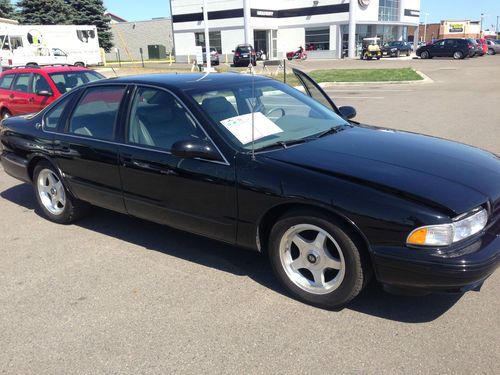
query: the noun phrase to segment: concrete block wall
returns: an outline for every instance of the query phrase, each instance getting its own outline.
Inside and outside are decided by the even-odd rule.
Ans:
[[[145,60],[149,59],[148,52],[148,45],[155,45],[157,44],[166,46],[167,56],[171,52],[173,56],[173,47],[174,49],[172,30],[172,19],[162,18],[144,21],[128,22],[124,22],[111,24],[115,47],[120,50],[120,56],[122,61],[131,60],[141,60],[140,49],[142,47]],[[106,54],[107,61],[115,61],[117,60],[114,48],[111,52]]]

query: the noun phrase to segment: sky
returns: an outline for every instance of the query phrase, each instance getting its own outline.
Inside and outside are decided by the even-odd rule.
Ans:
[[[422,23],[424,20],[424,15],[428,12],[427,22],[438,22],[445,19],[450,20],[462,20],[466,19],[479,20],[482,12],[484,15],[484,29],[491,28],[495,29],[497,16],[500,16],[500,0],[421,0],[421,5]],[[117,15],[130,21],[145,20],[155,17],[163,17],[170,16],[170,9],[169,0],[104,0],[105,5],[109,11]]]

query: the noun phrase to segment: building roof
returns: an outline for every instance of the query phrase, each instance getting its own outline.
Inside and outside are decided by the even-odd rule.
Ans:
[[[104,14],[109,17],[116,22],[126,22],[128,21],[110,12],[105,12]]]

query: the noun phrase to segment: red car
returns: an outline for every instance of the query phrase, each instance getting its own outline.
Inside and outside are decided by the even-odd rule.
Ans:
[[[487,54],[488,52],[488,45],[485,39],[484,38],[480,38],[475,40],[477,41],[477,42],[480,46],[482,48],[483,54]]]
[[[15,68],[3,71],[0,76],[0,114],[2,118],[30,113],[37,112],[44,108],[66,92],[77,86],[104,78],[101,74],[85,68],[69,66],[48,66],[44,67],[27,67]]]

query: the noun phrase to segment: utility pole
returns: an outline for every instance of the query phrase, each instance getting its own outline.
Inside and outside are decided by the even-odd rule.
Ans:
[[[206,52],[207,68],[207,72],[210,72],[211,68],[211,59],[209,35],[208,20],[207,0],[203,0],[203,13],[205,32],[205,46]]]
[[[497,16],[496,29],[497,39],[499,39],[499,35],[498,37],[499,31],[499,18],[500,16]]]
[[[484,15],[485,14],[481,13],[480,26],[480,34],[482,34],[483,30],[483,21]]]

